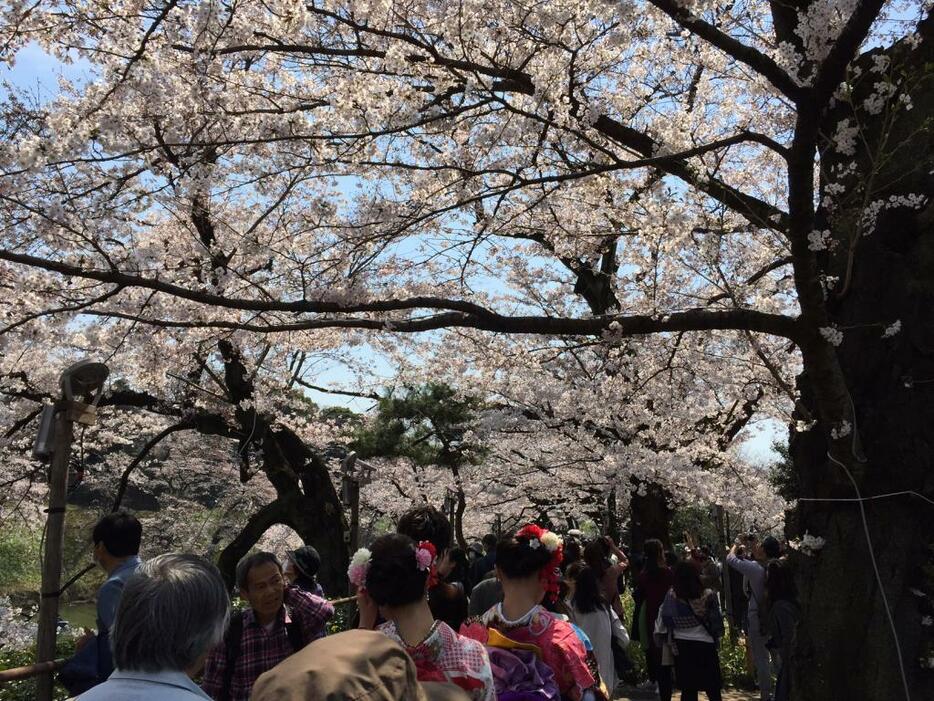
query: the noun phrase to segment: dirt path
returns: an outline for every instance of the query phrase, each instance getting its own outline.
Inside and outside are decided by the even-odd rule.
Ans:
[[[659,698],[651,693],[631,688],[622,688],[614,698],[614,701],[650,701]],[[723,701],[757,701],[759,693],[733,689],[729,690],[724,690],[722,696]],[[676,690],[673,695],[673,701],[677,701],[681,693]],[[700,693],[700,699],[707,699],[706,694]]]

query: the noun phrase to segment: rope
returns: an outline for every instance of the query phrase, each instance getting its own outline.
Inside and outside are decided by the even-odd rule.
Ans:
[[[829,449],[826,454],[829,460],[841,467],[852,485],[856,496],[854,500],[858,503],[864,532],[872,566],[882,599],[893,638],[906,701],[912,701],[900,643],[895,625],[894,619],[881,577],[872,542],[864,502],[874,497],[863,498],[856,481],[845,464],[833,457]],[[853,421],[852,436],[853,434],[851,454],[858,462],[866,462],[865,458],[859,459],[857,442],[856,413],[852,398],[848,395],[852,413]],[[931,501],[922,495],[917,494],[924,499]],[[879,495],[879,498],[890,495]]]
[[[841,498],[798,498],[797,501],[818,502],[862,502],[898,496],[909,495],[915,496],[924,500],[933,505],[934,505],[934,500],[924,495],[914,491],[901,491],[865,497]]]

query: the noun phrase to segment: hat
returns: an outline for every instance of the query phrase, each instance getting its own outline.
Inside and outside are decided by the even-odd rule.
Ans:
[[[322,638],[308,645],[259,677],[253,686],[251,701],[469,701],[469,697],[456,686],[445,684],[420,684],[417,680],[415,664],[400,645],[381,632],[356,629]]]
[[[311,546],[305,545],[293,551],[288,552],[287,555],[292,562],[300,574],[309,579],[313,579],[317,575],[321,562],[320,556],[315,548]]]

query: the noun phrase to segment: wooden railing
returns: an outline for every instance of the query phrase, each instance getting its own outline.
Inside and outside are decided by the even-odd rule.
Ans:
[[[37,676],[44,673],[53,673],[61,668],[65,664],[66,659],[56,659],[58,660],[36,663],[21,667],[4,670],[0,670],[0,684],[15,681],[26,679]]]
[[[66,659],[55,659],[57,660],[37,663],[21,667],[13,668],[5,670],[0,670],[0,684],[27,679],[46,673],[53,673],[59,670],[65,663]],[[356,596],[351,596],[328,601],[334,606],[345,605],[356,601]]]

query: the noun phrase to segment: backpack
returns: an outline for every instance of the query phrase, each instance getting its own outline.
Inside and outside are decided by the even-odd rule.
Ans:
[[[225,648],[225,666],[220,697],[220,701],[230,701],[232,684],[236,663],[241,650],[243,627],[243,612],[239,611],[232,615],[227,633],[224,640]],[[302,631],[298,621],[290,620],[286,625],[287,636],[294,653],[304,647]]]

